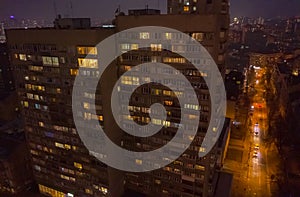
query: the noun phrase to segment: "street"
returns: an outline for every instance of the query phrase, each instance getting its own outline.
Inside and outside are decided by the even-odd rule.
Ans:
[[[264,86],[266,82],[261,79],[265,72],[263,68],[250,71],[248,70],[246,78],[248,82],[244,84],[244,90],[249,89],[244,91],[244,95],[240,97],[240,101],[245,101],[247,96],[249,98],[249,102],[238,102],[236,113],[236,121],[241,124],[237,126],[233,126],[228,153],[227,157],[225,161],[224,170],[234,174],[234,179],[232,189],[232,197],[251,197],[249,196],[268,197],[277,196],[278,188],[276,180],[277,180],[277,175],[280,168],[280,159],[277,148],[273,142],[268,138],[268,110],[265,96],[266,92]]]

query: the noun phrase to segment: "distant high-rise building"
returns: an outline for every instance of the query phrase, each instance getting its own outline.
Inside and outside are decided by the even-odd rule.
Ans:
[[[190,66],[185,59],[175,54],[168,53],[162,50],[161,44],[157,43],[147,50],[136,50],[139,47],[131,43],[121,43],[120,47],[125,50],[135,50],[131,53],[125,53],[113,63],[112,77],[106,77],[102,80],[114,80],[132,67],[141,63],[150,62],[159,62],[169,64],[176,68],[190,80],[198,94],[199,105],[185,107],[201,111],[200,127],[192,145],[180,158],[165,168],[145,173],[120,172],[108,167],[91,156],[79,138],[73,119],[72,108],[72,90],[75,76],[80,75],[95,78],[99,77],[99,70],[98,57],[100,52],[95,46],[104,39],[113,34],[132,27],[147,26],[162,26],[172,28],[188,34],[202,44],[209,52],[216,62],[222,74],[225,72],[224,61],[225,44],[227,39],[229,20],[228,1],[191,1],[168,1],[168,15],[161,15],[156,11],[131,11],[131,16],[118,15],[115,21],[115,26],[106,29],[81,27],[70,25],[57,26],[52,29],[27,29],[7,30],[7,36],[13,65],[15,69],[16,83],[25,121],[25,129],[31,154],[35,177],[38,183],[41,192],[53,196],[106,196],[109,192],[113,196],[120,196],[123,192],[133,191],[148,196],[213,196],[216,183],[216,170],[221,167],[225,148],[216,144],[212,151],[204,158],[199,158],[198,154],[201,143],[207,130],[210,117],[210,110],[209,93],[203,77],[207,77],[204,73],[200,73]],[[132,101],[130,106],[120,106],[132,111],[131,118],[141,124],[149,123],[149,108],[145,103],[160,101],[165,107],[168,112],[168,117],[173,120],[180,118],[180,108],[175,97],[181,92],[173,93],[162,86],[156,85],[150,85],[143,90],[135,92],[137,99]],[[75,103],[82,106],[86,111],[75,114],[86,120],[94,119],[99,121],[109,135],[119,132],[110,125],[111,119],[107,117],[104,109],[108,107],[101,104],[107,98],[106,89],[101,89],[96,95],[86,86],[82,96],[84,103]],[[165,140],[169,140],[177,129],[170,127],[169,121],[163,122],[157,120],[157,124],[164,124],[159,136],[149,137],[156,140],[154,144],[147,140],[135,141],[130,136],[124,135],[121,139],[123,147],[130,149],[144,151],[164,145]],[[128,87],[134,85],[133,78],[122,81],[121,94]],[[135,32],[138,39],[143,39],[149,36],[150,32]],[[91,105],[96,98],[96,114],[91,113]],[[161,39],[169,39],[173,36],[171,32],[165,35],[161,35]],[[78,68],[87,68],[80,72]],[[184,8],[189,2],[189,9]],[[73,23],[76,19],[67,21]],[[61,21],[57,20],[56,25]]]
[[[15,86],[14,81],[12,69],[10,64],[8,51],[7,44],[5,43],[0,43],[0,98],[2,94],[2,96],[4,96],[8,93],[15,90]]]
[[[14,194],[21,193],[31,186],[33,182],[31,166],[30,167],[29,156],[25,141],[24,133],[12,133],[13,134],[4,133],[4,131],[1,131],[0,136],[0,196],[6,196],[10,194]]]
[[[6,39],[5,36],[4,24],[2,22],[0,25],[0,43],[4,43]]]
[[[168,0],[167,7],[168,5],[168,14],[218,14],[228,15],[229,13],[229,5],[228,0]]]

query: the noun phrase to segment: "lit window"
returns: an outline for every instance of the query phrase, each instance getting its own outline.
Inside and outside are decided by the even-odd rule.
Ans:
[[[37,151],[35,150],[30,150],[30,153],[34,155],[39,155]]]
[[[30,93],[28,93],[26,94],[28,99],[34,99],[34,95]]]
[[[175,91],[174,94],[178,97],[182,97],[183,93],[184,92]]]
[[[173,101],[164,101],[165,105],[170,106],[174,105],[173,104]]]
[[[121,50],[128,51],[131,49],[130,46],[130,44],[121,44]]]
[[[163,62],[168,63],[186,63],[186,62],[185,58],[176,58],[164,57],[163,60]]]
[[[184,6],[184,9],[183,7],[184,12],[188,12],[189,10],[189,6]]]
[[[77,47],[77,53],[82,55],[86,55],[88,54],[93,55],[97,55],[97,48],[95,47]]]
[[[36,86],[32,89],[35,89],[41,91],[45,91],[45,87],[43,86]]]
[[[39,95],[34,95],[34,99],[37,100],[39,100]]]
[[[90,104],[88,103],[83,103],[84,109],[90,109]]]
[[[125,64],[124,69],[126,71],[127,71],[131,69],[131,66],[126,66]]]
[[[87,120],[91,120],[92,118],[92,114],[90,113],[86,113],[85,111],[84,115],[84,119]]]
[[[167,194],[170,193],[166,190],[164,188],[162,192],[165,194]]]
[[[136,164],[141,165],[142,165],[142,160],[137,159],[135,160]]]
[[[107,194],[108,193],[108,189],[104,187],[101,187],[101,190],[103,194]]]
[[[59,87],[58,89],[57,87],[56,92],[60,94],[61,93],[61,89]]]
[[[152,51],[161,51],[162,49],[162,44],[151,44],[150,46]]]
[[[85,98],[94,99],[95,99],[95,94],[90,94],[92,93],[85,92],[84,95]]]
[[[92,195],[93,193],[94,192],[90,189],[85,189],[85,193],[90,194]]]
[[[195,169],[204,171],[205,169],[205,167],[200,165],[195,165]]]
[[[32,90],[32,85],[30,84],[25,84],[25,89],[30,90]]]
[[[147,123],[147,125],[150,121],[150,118],[146,117],[142,117],[142,121],[143,123]]]
[[[162,121],[160,119],[156,119],[152,118],[152,123],[156,125],[162,125]]]
[[[172,91],[164,90],[163,89],[163,94],[166,96],[171,96],[172,95]]]
[[[151,62],[161,62],[161,58],[158,56],[151,56]]]
[[[69,194],[68,192],[66,197],[74,197],[74,195],[70,193]]]
[[[156,185],[157,184],[161,184],[161,181],[159,180],[155,180]]]
[[[126,76],[122,76],[121,81],[122,84],[131,85],[139,85],[139,78],[137,77]]]
[[[189,115],[189,119],[196,119],[198,117],[195,115]]]
[[[299,75],[299,71],[297,70],[295,70],[291,73],[295,76],[298,76]]]
[[[41,171],[41,167],[37,165],[34,165],[34,169],[38,171]]]
[[[167,40],[171,40],[172,38],[172,33],[165,33],[165,36]]]
[[[40,122],[38,123],[40,127],[44,127],[44,123],[42,122]]]
[[[72,149],[70,148],[72,147],[68,144],[64,144],[64,148],[68,150]]]
[[[171,124],[170,121],[163,121],[163,126],[168,127],[170,127]]]
[[[204,33],[194,33],[192,34],[192,38],[193,38],[198,41],[200,42],[203,41],[204,37]]]
[[[56,143],[55,141],[55,146],[63,149],[66,148],[63,146],[65,145],[57,142]]]
[[[60,63],[65,64],[66,63],[65,58],[66,57],[60,57]]]
[[[70,69],[70,75],[74,76],[78,75],[78,69]]]
[[[91,118],[95,120],[98,120],[99,118],[97,115],[93,114],[91,114]]]
[[[81,170],[83,168],[82,165],[82,164],[75,162],[74,163],[74,167],[75,167]]]
[[[148,32],[141,32],[140,35],[140,39],[150,39],[150,33]]]
[[[125,115],[123,116],[125,120],[133,120],[133,117],[130,115]]]
[[[61,178],[66,180],[70,180],[70,177],[66,176],[61,174],[60,176]]]
[[[52,57],[52,65],[55,66],[59,66],[59,61],[58,57]]]
[[[59,66],[59,59],[58,57],[54,57],[44,56],[42,57],[43,63],[43,65],[46,66]]]
[[[80,67],[91,68],[98,68],[98,60],[96,59],[90,59],[78,58],[78,63]]]
[[[161,95],[162,94],[162,90],[158,89],[151,89],[151,94],[156,95]]]
[[[193,6],[193,11],[196,11],[197,9],[197,7],[195,6]]]
[[[19,54],[20,60],[22,61],[26,61],[27,59],[25,54]]]
[[[184,108],[188,109],[199,110],[199,105],[186,104],[185,103]]]
[[[98,120],[101,121],[103,121],[103,116],[98,116]]]
[[[32,71],[43,71],[43,67],[41,66],[28,66],[28,69]]]
[[[67,195],[64,193],[53,189],[39,184],[39,189],[41,193],[46,194],[46,196],[50,196],[48,195],[55,197],[74,197],[74,195],[70,193],[67,194]]]
[[[40,107],[41,109],[40,104],[36,104],[34,105],[35,109],[40,109]]]
[[[24,107],[29,107],[29,103],[26,101],[24,101],[23,104]]]
[[[139,47],[138,44],[131,44],[131,50],[138,50]]]

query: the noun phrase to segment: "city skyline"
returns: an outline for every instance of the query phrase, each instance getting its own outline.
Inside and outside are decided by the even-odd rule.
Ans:
[[[120,4],[121,11],[127,12],[128,9],[145,8],[147,4],[151,8],[162,10],[162,13],[166,13],[167,6],[166,1],[152,0],[127,0],[126,3],[119,0],[103,1],[100,3],[95,0],[89,0],[82,4],[79,0],[49,1],[45,2],[34,0],[27,1],[13,0],[2,0],[0,8],[0,20],[8,19],[12,16],[17,19],[28,18],[52,20],[56,14],[61,14],[62,16],[77,17],[86,17],[94,19],[109,20],[114,19],[114,13]],[[300,8],[300,1],[292,0],[287,2],[283,0],[264,1],[256,0],[248,1],[250,0],[231,0],[230,10],[231,16],[244,16],[255,17],[260,16],[264,17],[291,16],[295,16],[300,15],[300,11],[296,8]],[[279,8],[281,12],[278,12]]]

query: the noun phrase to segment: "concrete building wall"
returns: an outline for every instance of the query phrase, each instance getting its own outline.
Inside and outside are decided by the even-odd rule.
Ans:
[[[25,131],[29,150],[31,154],[31,159],[34,171],[34,176],[39,186],[41,193],[53,195],[69,195],[81,196],[85,195],[94,196],[99,196],[107,194],[108,190],[108,180],[107,167],[90,155],[80,140],[75,128],[72,111],[72,97],[73,81],[78,72],[79,65],[78,58],[84,58],[87,54],[79,54],[77,47],[93,47],[99,42],[113,33],[113,30],[93,29],[83,30],[39,29],[17,30],[7,30],[7,35],[11,59],[15,71],[17,90],[19,97],[19,102],[22,103],[22,112],[25,123]],[[58,59],[55,65],[44,65],[42,57],[54,57]]]

